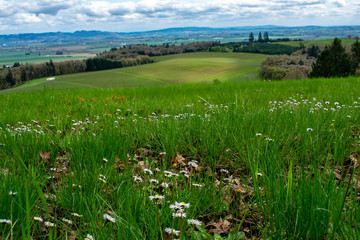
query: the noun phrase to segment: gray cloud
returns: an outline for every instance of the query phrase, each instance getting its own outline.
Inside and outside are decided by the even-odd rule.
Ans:
[[[42,14],[55,15],[61,10],[70,8],[68,7],[70,6],[62,5],[56,5],[54,6],[48,6],[40,7],[29,12],[31,12],[37,14]]]
[[[112,9],[109,10],[109,13],[112,15],[119,16],[123,16],[127,14],[131,13],[130,9],[123,6],[120,6],[116,7]]]
[[[17,0],[10,3],[13,3],[12,7],[16,12],[31,13],[39,15],[39,14],[56,15],[60,10],[69,9],[73,7],[72,2],[70,1],[62,1],[56,0],[52,1],[46,0],[42,0],[21,2],[17,3]]]
[[[184,0],[180,1],[176,0],[101,0],[70,0],[66,1],[60,0],[32,0],[28,1],[18,0],[6,1],[0,0],[0,19],[2,31],[17,31],[26,31],[30,29],[43,29],[47,32],[49,27],[54,31],[65,28],[78,29],[94,26],[98,29],[111,30],[109,26],[125,26],[121,23],[140,29],[146,28],[151,29],[159,28],[158,26],[170,27],[174,26],[204,24],[221,26],[221,23],[234,26],[249,24],[253,25],[260,24],[302,25],[326,23],[328,19],[334,22],[334,17],[338,18],[338,24],[347,23],[344,19],[354,19],[358,15],[360,0],[349,1],[343,0],[274,0],[270,1],[256,0]],[[8,17],[12,16],[13,22]],[[113,29],[120,32],[120,29]]]

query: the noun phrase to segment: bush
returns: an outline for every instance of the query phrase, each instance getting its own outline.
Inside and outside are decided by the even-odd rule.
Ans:
[[[306,73],[303,71],[299,69],[294,70],[290,71],[289,71],[284,78],[286,80],[290,80],[294,79],[298,80],[307,78],[308,77]]]
[[[290,70],[281,67],[275,66],[263,66],[261,69],[261,70],[260,74],[263,79],[278,80],[282,80],[287,75]]]

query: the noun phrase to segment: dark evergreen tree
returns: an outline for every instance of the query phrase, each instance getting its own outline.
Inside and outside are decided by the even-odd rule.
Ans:
[[[270,41],[269,37],[268,32],[264,32],[263,39],[264,37],[263,41],[265,42],[269,42]]]
[[[14,86],[15,84],[15,78],[14,78],[11,70],[9,69],[8,68],[8,72],[5,77],[5,81],[11,86]]]
[[[86,71],[95,71],[97,70],[93,60],[94,59],[90,58],[86,60]]]
[[[307,52],[309,56],[317,58],[320,52],[320,48],[318,46],[312,45],[312,47],[308,48]]]
[[[355,68],[358,68],[360,63],[360,43],[358,39],[357,41],[352,44],[351,49],[352,54],[352,58],[354,65]]]
[[[51,61],[51,58],[49,62],[46,62],[47,71],[47,75],[49,76],[53,76],[56,75],[55,66],[52,60]]]
[[[249,36],[249,41],[250,43],[254,42],[254,36],[252,31]]]
[[[258,38],[258,42],[263,42],[263,40],[261,32],[259,32]]]
[[[325,78],[334,77],[346,77],[350,75],[356,73],[352,62],[350,56],[342,45],[340,39],[335,38],[331,46],[328,48],[322,51],[318,57],[316,62],[312,66],[312,70],[309,77],[327,77]]]
[[[20,74],[20,78],[21,82],[24,82],[29,81],[29,77],[27,72],[25,68],[22,68]]]
[[[0,89],[7,89],[7,82],[6,84],[5,77],[4,79],[1,75],[0,77]]]

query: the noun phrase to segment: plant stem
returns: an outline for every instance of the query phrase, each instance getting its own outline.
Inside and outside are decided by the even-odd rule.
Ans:
[[[163,236],[161,225],[159,214],[159,210],[158,205],[156,205],[157,207],[156,206],[157,210],[156,208],[158,222],[160,231],[161,237],[162,240],[164,239]]]
[[[175,218],[173,218],[172,227],[171,228],[171,232],[174,228],[174,226]],[[171,239],[173,240],[174,239],[173,234],[172,232],[171,234]]]
[[[182,223],[183,219],[182,214],[181,212],[180,225],[180,240],[182,239]]]

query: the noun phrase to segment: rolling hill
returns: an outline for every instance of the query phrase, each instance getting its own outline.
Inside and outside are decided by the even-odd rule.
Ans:
[[[131,87],[174,84],[185,83],[208,83],[216,81],[246,81],[258,79],[258,73],[261,62],[265,60],[266,56],[259,54],[237,53],[217,53],[204,52],[200,53],[190,53],[175,55],[164,56],[155,58],[156,63],[133,67],[94,72],[57,76],[55,81],[47,82],[45,78],[31,81],[17,88],[4,91],[3,92],[31,91],[46,88],[58,89],[71,88],[102,88]]]

